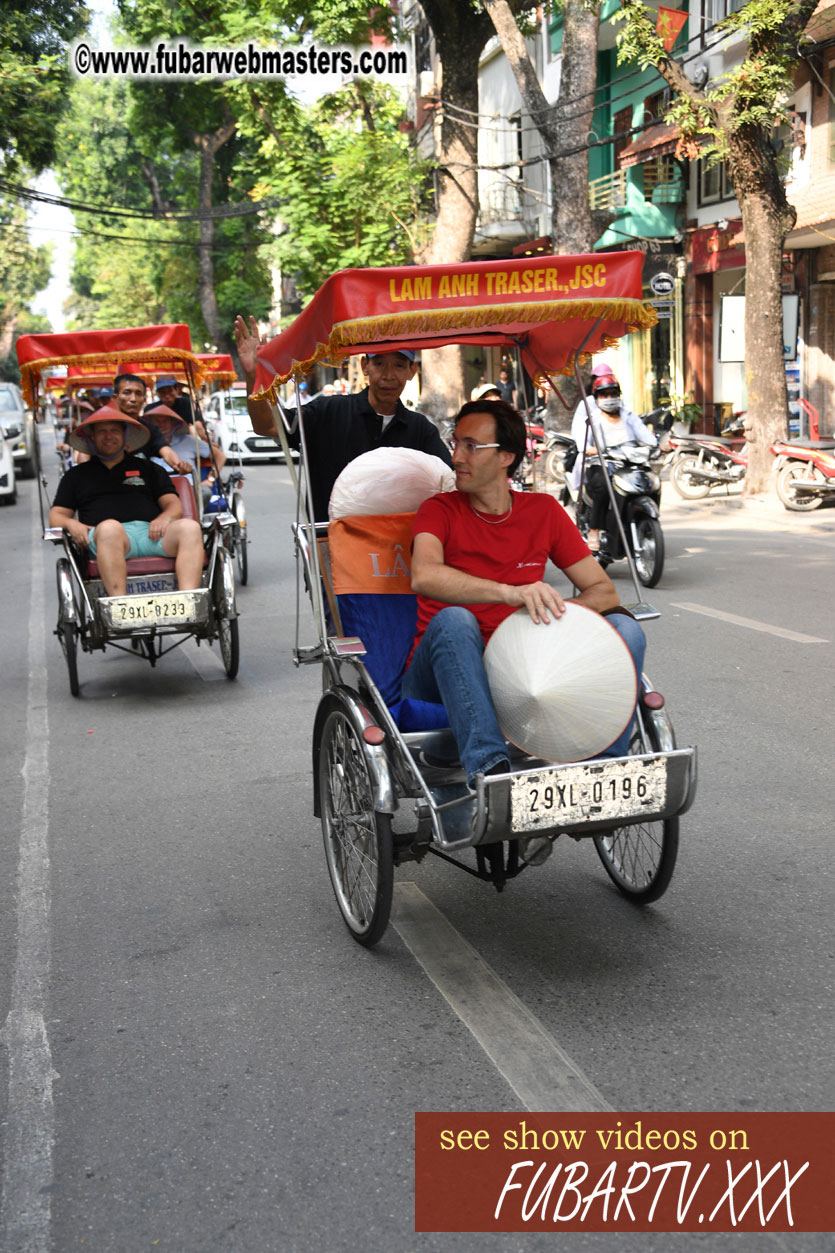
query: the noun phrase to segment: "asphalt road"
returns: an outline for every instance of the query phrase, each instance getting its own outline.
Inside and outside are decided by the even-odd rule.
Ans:
[[[648,672],[667,698],[680,742],[700,746],[700,792],[682,827],[680,860],[670,889],[659,903],[638,912],[611,887],[590,844],[561,840],[547,865],[527,872],[502,894],[432,859],[397,871],[402,901],[438,910],[453,944],[465,941],[495,976],[485,1004],[487,1038],[476,1038],[450,986],[434,984],[405,941],[405,912],[371,953],[352,943],[336,909],[311,808],[310,732],[320,684],[317,671],[292,664],[296,590],[289,528],[294,500],[285,467],[254,466],[246,476],[251,583],[239,592],[241,665],[237,682],[226,680],[217,650],[188,643],[156,667],[116,651],[79,658],[81,697],[73,700],[55,638],[54,550],[40,541],[33,483],[23,483],[17,507],[0,511],[0,618],[6,715],[0,728],[5,838],[0,844],[0,1158],[4,1167],[0,1249],[17,1249],[385,1251],[553,1248],[552,1235],[415,1235],[413,1211],[414,1111],[523,1111],[513,1044],[502,1055],[499,1000],[515,995],[547,1041],[555,1042],[612,1111],[815,1111],[833,1108],[832,680],[835,534],[831,512],[796,523],[765,511],[753,521],[727,506],[664,507],[668,570],[650,598],[664,613],[649,626]],[[675,1249],[832,1249],[831,1235],[677,1235]],[[563,1238],[576,1250],[662,1250],[669,1235],[579,1234]],[[544,1049],[540,1078],[547,1095],[554,1057]],[[613,568],[625,602],[631,598],[623,569]]]

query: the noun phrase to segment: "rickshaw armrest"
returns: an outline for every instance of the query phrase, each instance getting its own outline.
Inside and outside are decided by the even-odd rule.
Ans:
[[[349,637],[329,637],[328,644],[331,651],[336,657],[357,656],[365,656],[367,651],[361,639],[355,636]]]
[[[45,527],[43,536],[44,540],[54,543],[59,543],[63,542],[64,532],[62,527]]]

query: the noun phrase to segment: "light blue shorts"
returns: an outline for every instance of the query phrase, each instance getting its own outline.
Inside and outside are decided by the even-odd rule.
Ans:
[[[130,543],[127,559],[142,557],[158,557],[166,559],[170,559],[163,547],[161,540],[152,541],[149,537],[149,523],[144,521],[131,521],[121,523],[127,533]],[[92,556],[96,556],[95,535],[95,530],[90,533],[89,540],[89,551]]]

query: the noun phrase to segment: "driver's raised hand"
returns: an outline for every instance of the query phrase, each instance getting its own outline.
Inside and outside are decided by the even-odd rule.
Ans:
[[[234,327],[237,350],[241,365],[247,375],[254,375],[257,363],[257,351],[261,341],[255,319],[251,314],[249,320],[249,327],[243,315],[236,315]]]
[[[556,590],[545,582],[536,582],[531,584],[517,586],[507,585],[507,604],[525,608],[535,623],[548,623],[551,619],[550,615],[557,619],[565,613],[565,602]]]

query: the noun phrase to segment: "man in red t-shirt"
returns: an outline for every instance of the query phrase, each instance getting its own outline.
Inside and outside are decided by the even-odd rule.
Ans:
[[[465,404],[458,415],[452,446],[457,491],[432,497],[421,506],[415,518],[412,563],[412,586],[418,597],[417,635],[402,689],[403,697],[444,703],[470,787],[478,774],[502,774],[510,770],[506,743],[497,723],[482,659],[483,649],[496,627],[517,608],[525,608],[537,624],[563,615],[566,601],[543,577],[548,557],[564,572],[579,592],[572,600],[603,614],[619,606],[619,597],[606,571],[595,561],[573,522],[553,497],[544,494],[511,492],[508,482],[526,452],[526,430],[520,414],[506,403],[477,401]],[[640,675],[645,644],[642,628],[630,616],[618,614],[610,620],[627,642]],[[490,805],[509,805],[509,787],[490,787]],[[465,806],[448,811],[447,834],[455,814],[458,827],[472,821]],[[627,751],[628,731],[607,751],[617,756]]]

